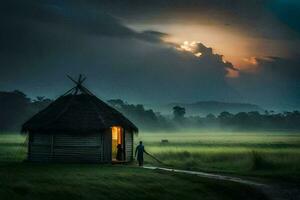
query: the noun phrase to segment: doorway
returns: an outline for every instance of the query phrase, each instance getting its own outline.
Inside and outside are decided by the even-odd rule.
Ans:
[[[119,126],[114,126],[110,129],[112,129],[112,161],[123,161],[124,159],[124,139],[123,128]]]

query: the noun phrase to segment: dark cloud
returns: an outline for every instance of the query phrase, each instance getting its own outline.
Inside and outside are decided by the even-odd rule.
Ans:
[[[67,88],[68,82],[65,77],[65,73],[75,76],[80,73],[84,73],[88,78],[88,87],[102,97],[113,97],[150,103],[157,102],[166,102],[175,100],[184,101],[191,101],[200,99],[207,100],[214,99],[223,100],[238,99],[238,94],[226,83],[226,65],[222,62],[216,59],[213,54],[198,58],[188,52],[180,52],[169,46],[155,43],[148,43],[142,40],[133,40],[121,38],[110,38],[100,37],[87,42],[83,49],[87,49],[85,53],[82,49],[75,49],[65,54],[58,53],[46,58],[41,58],[28,59],[23,59],[13,62],[16,66],[22,64],[20,77],[14,68],[6,68],[1,78],[3,85],[22,89],[35,95],[57,95]]]
[[[202,58],[210,58],[208,59],[214,60],[218,62],[226,65],[228,67],[226,68],[236,69],[230,62],[224,61],[223,57],[224,56],[213,52],[213,49],[211,47],[207,47],[203,44],[201,43],[197,43],[197,46],[195,50],[196,52],[200,52],[202,54],[201,57]]]
[[[297,58],[289,58],[271,57],[267,57],[265,58],[259,58],[257,59],[258,63],[258,72],[260,76],[265,76],[269,75],[270,80],[276,79],[275,80],[281,79],[283,81],[287,81],[295,83],[296,82],[300,83],[300,67],[299,69],[300,64],[300,60]]]
[[[254,74],[242,72],[240,78],[233,79],[234,85],[229,85],[227,76],[228,69],[237,70],[230,62],[223,62],[223,56],[214,53],[213,49],[198,42],[196,51],[203,53],[199,58],[190,52],[176,50],[174,45],[163,43],[162,39],[168,33],[163,33],[152,30],[138,32],[125,25],[131,20],[147,18],[149,22],[160,19],[163,24],[167,14],[171,19],[177,11],[178,15],[186,9],[193,12],[214,13],[210,16],[216,19],[222,16],[229,16],[229,24],[238,20],[237,24],[243,22],[254,22],[254,15],[260,16],[261,5],[259,1],[250,1],[257,3],[254,14],[241,10],[237,1],[232,0],[230,4],[226,4],[222,1],[184,1],[185,7],[181,1],[129,1],[119,1],[112,3],[108,1],[64,1],[13,1],[2,2],[0,10],[1,29],[0,34],[0,89],[5,90],[21,89],[32,95],[44,95],[53,97],[61,93],[70,85],[64,74],[76,75],[83,73],[88,76],[87,86],[100,96],[106,98],[121,98],[133,101],[140,101],[149,103],[167,101],[193,101],[202,100],[247,101],[281,104],[286,101],[294,106],[299,106],[299,94],[296,90],[299,86],[299,62],[295,59],[272,58],[264,59],[258,59],[259,71]],[[241,16],[241,19],[234,19],[234,16]],[[217,2],[221,4],[216,7]]]
[[[144,31],[138,34],[137,38],[139,38],[146,41],[153,42],[162,42],[162,39],[167,36],[169,35],[166,33],[164,33],[156,31],[151,30],[147,30],[145,31]]]
[[[81,6],[81,4],[76,4],[68,2],[62,3],[53,3],[53,1],[17,1],[14,0],[2,3],[0,12],[1,26],[0,40],[1,44],[0,51],[7,53],[10,51],[21,51],[21,52],[29,50],[34,46],[41,49],[45,47],[49,50],[49,46],[58,45],[68,46],[68,41],[78,40],[77,43],[87,35],[92,36],[122,37],[145,40],[152,42],[161,42],[161,37],[166,35],[162,33],[151,31],[139,33],[123,25],[120,20],[103,11],[91,8],[87,6]]]
[[[6,4],[6,13],[1,14],[2,25],[1,40],[2,44],[1,49],[1,88],[19,88],[36,95],[52,95],[62,92],[66,73],[74,75],[81,73],[86,74],[89,78],[91,88],[100,94],[109,97],[129,98],[142,101],[151,102],[179,100],[214,99],[224,100],[238,96],[226,82],[226,73],[227,64],[223,63],[221,56],[215,54],[203,45],[199,50],[203,51],[203,57],[199,58],[188,52],[179,52],[172,45],[161,42],[161,38],[167,34],[151,30],[141,32],[137,32],[124,25],[121,20],[103,11],[92,8],[88,5],[84,6],[71,3],[53,3],[49,1],[37,2],[33,1],[22,4]]]
[[[291,58],[269,57],[264,58],[257,58],[257,71],[254,73],[241,73],[239,79],[233,80],[235,85],[243,96],[253,102],[263,104],[268,107],[268,106],[273,105],[273,109],[275,107],[283,109],[288,109],[299,108],[300,104],[300,62],[298,58]]]
[[[299,4],[296,0],[292,1],[273,0],[252,0],[248,1],[244,0],[194,0],[151,0],[125,0],[123,1],[90,1],[91,5],[108,10],[115,15],[127,19],[132,23],[167,24],[171,23],[215,25],[222,26],[227,29],[231,29],[252,37],[258,37],[270,39],[294,39],[300,37],[298,18],[300,9]]]

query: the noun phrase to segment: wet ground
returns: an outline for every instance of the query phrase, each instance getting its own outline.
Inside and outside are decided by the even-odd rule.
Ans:
[[[260,190],[272,200],[300,200],[300,188],[296,185],[284,183],[271,183],[273,184],[255,181],[243,178],[225,175],[209,173],[197,171],[184,170],[169,168],[150,166],[144,166],[143,168],[151,170],[160,170],[167,171],[171,173],[182,173],[186,174],[195,175],[201,177],[209,178],[219,180],[235,182],[239,183],[244,184],[250,185]]]

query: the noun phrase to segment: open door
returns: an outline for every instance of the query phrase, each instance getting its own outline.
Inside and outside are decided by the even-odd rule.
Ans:
[[[122,127],[116,126],[114,126],[110,129],[112,129],[112,160],[115,161],[123,161],[125,156],[124,153],[124,132]]]

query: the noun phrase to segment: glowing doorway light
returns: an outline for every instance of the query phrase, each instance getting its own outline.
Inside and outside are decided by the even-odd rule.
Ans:
[[[116,142],[118,144],[122,144],[122,128],[117,126],[114,126],[110,129],[112,129],[112,140]]]

